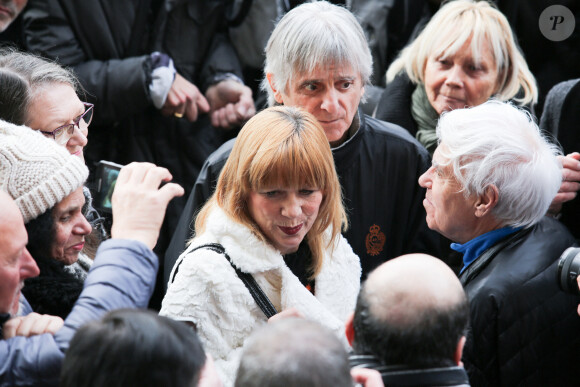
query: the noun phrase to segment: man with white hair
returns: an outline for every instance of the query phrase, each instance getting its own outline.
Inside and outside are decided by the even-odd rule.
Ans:
[[[580,362],[580,320],[576,315],[577,297],[563,293],[557,288],[556,271],[559,255],[576,241],[565,227],[545,214],[561,183],[561,166],[556,157],[558,150],[546,141],[529,115],[507,103],[490,101],[473,108],[455,110],[442,116],[437,126],[438,146],[433,156],[432,166],[418,181],[427,190],[424,202],[428,226],[454,241],[451,247],[462,254],[464,265],[459,278],[467,293],[471,312],[471,326],[468,332],[463,359],[472,385],[512,386],[517,385],[569,385],[577,383],[575,368]]]
[[[427,229],[421,204],[424,191],[416,185],[416,178],[428,168],[428,155],[423,147],[402,128],[364,115],[358,110],[372,72],[372,59],[363,30],[352,13],[344,8],[322,1],[304,3],[291,10],[278,22],[266,46],[265,77],[261,86],[269,93],[269,103],[300,107],[314,115],[322,125],[331,146],[337,171],[342,187],[349,220],[349,229],[344,235],[361,261],[363,276],[384,261],[409,252],[429,252],[438,256],[439,238]],[[190,227],[195,214],[214,190],[217,178],[232,148],[233,141],[229,141],[207,159],[192,192],[166,255],[165,274],[167,279],[176,259],[184,249],[185,243],[191,236]]]

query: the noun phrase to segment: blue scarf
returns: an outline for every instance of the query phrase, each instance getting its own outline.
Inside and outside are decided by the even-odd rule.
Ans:
[[[463,244],[455,243],[451,243],[450,247],[456,251],[463,254],[463,261],[464,265],[460,272],[461,273],[486,250],[497,242],[505,237],[522,229],[524,227],[519,227],[515,228],[511,227],[505,227],[503,228],[497,229],[483,234]]]

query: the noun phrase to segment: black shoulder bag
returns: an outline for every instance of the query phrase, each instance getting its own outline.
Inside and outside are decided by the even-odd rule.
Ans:
[[[231,259],[221,244],[215,243],[211,243],[198,246],[190,251],[191,252],[202,248],[206,248],[225,256],[225,257],[234,269],[237,275],[247,288],[257,304],[267,317],[267,319],[278,313],[274,306],[257,283],[251,274],[243,272],[232,263]],[[179,269],[179,265],[184,261],[180,261],[170,281],[173,282]]]

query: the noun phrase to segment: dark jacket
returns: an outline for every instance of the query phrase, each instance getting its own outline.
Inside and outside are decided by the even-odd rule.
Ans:
[[[392,387],[469,387],[469,382],[467,374],[464,368],[459,366],[451,366],[417,369],[400,365],[386,366],[380,362],[377,358],[372,355],[362,355],[353,354],[349,355],[350,368],[366,368],[378,371],[381,375],[385,386]]]
[[[26,46],[29,50],[57,60],[63,65],[73,67],[87,93],[86,100],[95,103],[95,113],[85,154],[89,167],[98,160],[105,159],[123,164],[133,161],[149,161],[169,168],[175,181],[189,191],[204,161],[218,146],[232,136],[227,132],[212,128],[205,114],[195,123],[173,117],[164,117],[153,105],[149,94],[152,66],[150,55],[153,51],[161,51],[173,58],[177,72],[204,91],[213,76],[223,72],[241,73],[237,57],[225,34],[226,27],[224,16],[225,0],[202,1],[162,1],[157,13],[149,10],[150,0],[135,0],[119,1],[113,0],[82,2],[71,0],[30,0],[23,16]],[[178,217],[179,209],[172,210],[172,205],[168,215]],[[171,203],[180,203],[179,198]]]
[[[550,90],[546,99],[540,123],[540,128],[549,132],[557,141],[562,148],[564,154],[568,154],[572,152],[580,152],[580,132],[578,129],[578,112],[580,109],[580,79],[576,79],[560,83]],[[578,240],[580,237],[580,198],[576,198],[563,204],[560,221],[565,225]]]
[[[224,14],[226,0],[197,1],[191,0],[114,0],[92,1],[62,0],[30,0],[23,16],[26,46],[31,51],[38,52],[74,69],[87,93],[85,99],[95,104],[94,119],[89,131],[89,141],[85,151],[85,160],[93,173],[95,163],[102,159],[124,164],[134,161],[147,161],[170,169],[174,181],[182,185],[188,194],[206,158],[225,141],[236,132],[212,128],[208,115],[201,115],[196,122],[164,116],[153,106],[149,91],[152,70],[151,53],[156,50],[167,54],[173,59],[177,72],[197,86],[203,92],[215,74],[227,72],[241,74],[238,59],[225,34],[226,28]],[[155,251],[164,253],[185,203],[185,197],[172,200],[168,206],[164,224]],[[160,290],[155,295],[152,307],[159,308],[162,295]],[[150,3],[160,3],[159,10],[150,10]]]
[[[107,311],[123,308],[142,308],[146,306],[153,289],[154,278],[158,268],[158,260],[151,250],[141,242],[126,240],[109,240],[102,244],[90,273],[86,280],[84,289],[73,311],[67,318],[63,327],[53,335],[46,334],[29,337],[16,337],[6,340],[0,340],[0,386],[58,386],[58,380],[63,359],[70,342],[77,329],[86,323],[101,318]],[[26,300],[21,297],[22,316],[32,312]]]
[[[438,257],[440,249],[438,235],[427,228],[424,208],[422,204],[425,192],[418,184],[418,177],[429,167],[429,157],[425,149],[403,129],[395,125],[377,120],[359,113],[355,118],[353,125],[360,125],[358,131],[344,143],[332,150],[337,171],[343,190],[344,201],[349,221],[349,229],[344,235],[360,259],[364,277],[372,269],[389,259],[411,252],[428,252]],[[192,235],[194,214],[201,208],[214,189],[220,172],[233,146],[234,140],[226,143],[208,158],[189,198],[165,258],[165,283],[174,264],[185,247],[185,243]]]
[[[560,291],[556,279],[558,259],[563,251],[576,242],[571,234],[558,221],[545,216],[538,224],[513,234],[489,249],[474,261],[460,276],[470,304],[470,326],[463,354],[463,361],[473,386],[565,386],[578,384],[577,368],[580,363],[580,318],[577,314],[577,308],[580,298]]]
[[[401,73],[394,78],[386,87],[381,96],[374,116],[378,119],[396,124],[404,128],[414,137],[418,129],[417,124],[413,118],[411,112],[411,102],[412,94],[416,87],[409,78],[406,73]]]
[[[509,0],[494,0],[500,10],[507,18],[515,34],[516,40],[523,53],[530,70],[534,74],[539,88],[538,103],[535,107],[535,112],[540,116],[543,110],[544,101],[549,90],[558,83],[570,79],[580,77],[580,30],[578,26],[580,19],[580,3],[576,0],[539,0],[531,1]],[[543,14],[546,9],[553,5],[566,7],[575,17],[575,27],[569,37],[563,40],[552,40],[543,35],[540,28],[538,28],[538,22],[552,20],[553,14],[549,12]],[[556,30],[561,26],[555,26]]]

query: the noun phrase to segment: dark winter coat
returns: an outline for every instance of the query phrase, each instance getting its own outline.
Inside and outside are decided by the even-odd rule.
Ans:
[[[87,101],[95,103],[95,117],[90,129],[90,140],[85,154],[88,162],[106,159],[124,164],[133,161],[148,161],[169,167],[175,180],[190,188],[205,159],[224,141],[224,133],[211,128],[206,117],[193,124],[184,119],[163,116],[152,104],[148,89],[151,79],[151,61],[149,55],[154,51],[161,51],[173,58],[177,72],[204,91],[212,77],[219,72],[240,73],[238,59],[224,34],[226,26],[223,16],[226,1],[164,1],[155,19],[148,11],[150,0],[81,2],[72,0],[30,0],[24,15],[26,46],[30,50],[58,60],[61,64],[72,67],[87,92]]]
[[[207,115],[201,115],[196,122],[190,123],[187,119],[163,116],[153,105],[149,94],[152,66],[150,55],[153,51],[163,52],[173,59],[177,72],[197,86],[203,93],[214,75],[225,72],[241,74],[237,57],[225,34],[224,11],[226,0],[199,1],[187,0],[123,0],[84,1],[70,0],[29,0],[23,18],[26,48],[73,68],[86,92],[86,100],[95,104],[94,120],[89,130],[89,141],[85,151],[85,159],[92,172],[95,163],[102,159],[124,164],[134,161],[147,161],[170,169],[174,181],[182,185],[188,194],[206,158],[236,132],[213,128]],[[159,253],[164,252],[186,201],[184,196],[170,201],[156,249]],[[153,307],[158,307],[162,295],[156,291]],[[150,11],[150,3],[159,3],[159,10]]]
[[[419,369],[410,367],[403,365],[393,365],[387,366],[383,364],[373,355],[367,355],[349,354],[349,361],[351,368],[366,368],[375,370],[380,373],[385,386],[410,387],[469,387],[469,382],[467,374],[464,368],[459,366],[445,366]]]
[[[463,361],[473,386],[565,386],[578,384],[577,368],[580,363],[580,318],[577,314],[577,308],[580,298],[563,292],[559,289],[556,279],[558,259],[563,251],[575,243],[574,237],[557,221],[545,216],[538,224],[511,235],[490,248],[474,261],[460,276],[470,304],[470,327],[463,355]]]
[[[412,94],[416,87],[409,78],[406,73],[401,73],[394,78],[386,87],[380,99],[374,116],[380,120],[391,122],[404,128],[414,137],[418,129],[417,124],[413,118],[411,112],[411,104]]]
[[[578,116],[580,109],[580,78],[557,84],[548,94],[541,119],[540,124],[540,128],[549,132],[557,141],[562,148],[564,154],[568,154],[574,152],[580,152],[580,136]],[[577,239],[580,239],[580,198],[576,198],[563,204],[560,221],[568,228]]]

